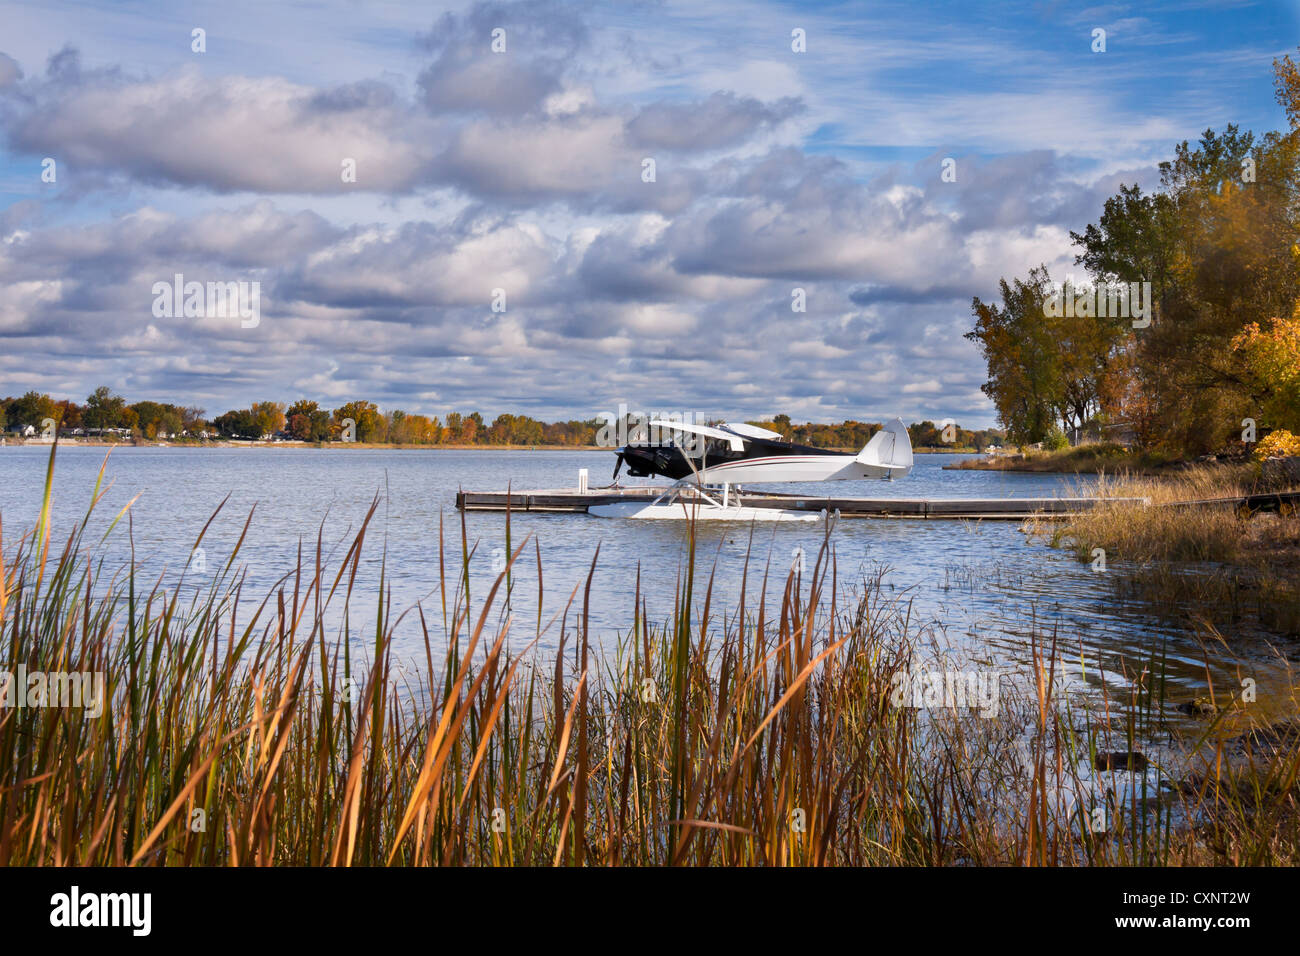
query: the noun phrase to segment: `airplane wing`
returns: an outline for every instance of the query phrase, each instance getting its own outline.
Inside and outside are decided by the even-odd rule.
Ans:
[[[708,426],[661,420],[654,420],[647,423],[651,426],[725,440],[729,442],[729,446],[732,451],[742,451],[744,447],[744,438],[735,433]]]
[[[777,432],[745,423],[728,423],[723,424],[724,428],[739,435],[751,438],[783,440],[784,436]]]

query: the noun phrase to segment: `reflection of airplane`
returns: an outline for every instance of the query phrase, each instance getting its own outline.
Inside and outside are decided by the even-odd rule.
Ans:
[[[751,425],[730,423],[715,427],[655,420],[649,425],[690,436],[687,440],[656,444],[648,441],[628,444],[619,449],[614,479],[625,462],[632,476],[643,477],[658,475],[676,480],[676,484],[665,496],[648,505],[628,502],[591,506],[587,513],[603,516],[684,518],[683,502],[706,503],[695,510],[699,517],[719,519],[771,520],[816,518],[806,513],[729,505],[729,485],[774,482],[811,482],[901,477],[909,474],[914,460],[907,429],[897,417],[874,436],[856,456],[787,442],[778,433]],[[722,485],[722,499],[720,503],[703,492],[704,485]],[[695,486],[691,494],[682,496],[682,485]],[[664,500],[682,499],[675,504]]]

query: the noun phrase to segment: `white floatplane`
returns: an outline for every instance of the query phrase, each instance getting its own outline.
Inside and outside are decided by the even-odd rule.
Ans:
[[[630,443],[619,449],[614,479],[625,462],[634,477],[662,476],[673,479],[675,484],[650,503],[629,501],[590,506],[587,513],[602,517],[763,521],[783,520],[816,521],[822,516],[817,512],[748,507],[731,497],[731,485],[789,482],[812,482],[902,477],[911,472],[913,457],[908,431],[897,417],[879,430],[856,456],[788,442],[777,432],[743,423],[729,423],[715,427],[660,420],[650,421],[649,426],[690,437],[683,441]]]

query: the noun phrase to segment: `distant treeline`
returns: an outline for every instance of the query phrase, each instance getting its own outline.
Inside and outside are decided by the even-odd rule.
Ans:
[[[1290,122],[1290,131],[1257,137],[1230,124],[1222,134],[1208,129],[1197,144],[1178,143],[1172,160],[1160,164],[1161,184],[1153,194],[1125,184],[1105,204],[1098,221],[1072,236],[1086,278],[1063,284],[1041,267],[1000,286],[1001,304],[973,299],[974,327],[967,337],[980,345],[989,366],[985,390],[1014,442],[1061,444],[1064,432],[1123,437],[1142,447],[1187,457],[1238,447],[1271,431],[1300,433],[1300,67],[1286,56],[1274,64],[1277,96]]]
[[[331,410],[305,398],[289,404],[273,401],[254,402],[249,408],[230,410],[209,420],[203,408],[150,401],[131,403],[105,386],[96,389],[83,404],[35,392],[0,400],[0,428],[13,432],[31,428],[40,434],[49,420],[57,424],[59,434],[164,440],[290,440],[317,443],[340,441],[410,445],[463,445],[588,446],[600,444],[600,434],[617,431],[605,417],[547,423],[524,415],[500,414],[489,425],[480,413],[451,412],[443,419],[395,410],[383,414],[374,402],[352,401]],[[818,447],[861,448],[882,425],[849,420],[838,424],[794,423],[787,414],[752,423],[778,432],[788,440]],[[908,427],[914,447],[953,447],[982,449],[1002,442],[1002,433],[994,430],[970,430],[924,420]],[[619,434],[629,434],[637,423],[628,419]]]

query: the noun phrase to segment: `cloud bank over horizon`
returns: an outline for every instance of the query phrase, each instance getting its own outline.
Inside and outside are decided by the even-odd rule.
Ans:
[[[0,273],[0,395],[34,390],[80,399],[102,383],[130,397],[205,406],[211,415],[258,400],[376,401],[383,409],[588,418],[620,404],[753,419],[783,412],[807,420],[954,419],[971,428],[994,423],[978,351],[966,340],[972,296],[995,297],[998,283],[1045,263],[1056,277],[1076,270],[1069,234],[1089,224],[1122,182],[1152,187],[1176,142],[1231,122],[1262,132],[1284,125],[1271,96],[1271,60],[1294,46],[1295,14],[1289,4],[1211,3],[1110,4],[1075,12],[1053,2],[978,9],[940,3],[924,17],[911,5],[654,4],[631,7],[524,0],[453,5],[436,14],[403,5],[326,3],[313,12],[240,3],[118,8],[89,4],[0,5]],[[262,319],[251,329],[230,318],[155,316],[151,288],[178,275],[197,282],[259,281]],[[1091,50],[1096,29],[1106,29],[1106,52]]]

